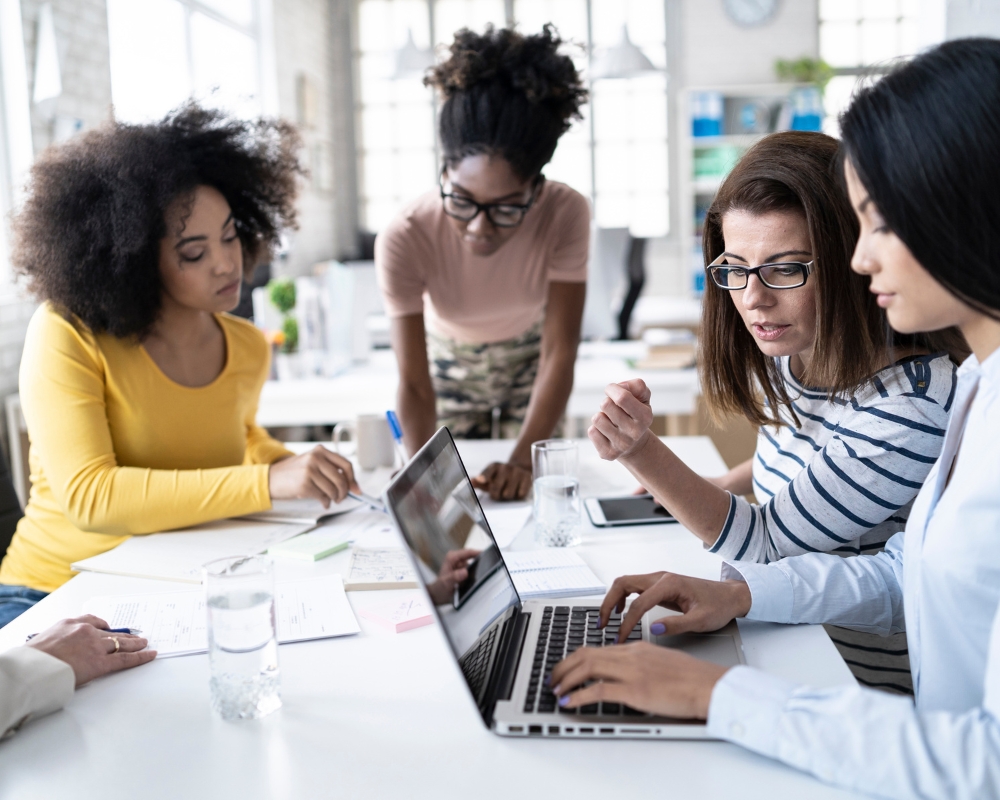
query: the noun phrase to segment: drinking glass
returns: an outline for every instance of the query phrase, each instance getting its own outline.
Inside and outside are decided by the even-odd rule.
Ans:
[[[536,540],[545,546],[564,547],[579,545],[582,539],[581,528],[581,506],[578,475],[578,445],[575,441],[562,439],[551,439],[536,442],[532,445],[533,487],[533,504],[536,535]]]
[[[281,707],[275,609],[274,568],[269,557],[257,555],[224,558],[210,562],[202,567],[206,596],[208,641],[210,665],[210,696],[213,709],[225,720],[261,718]]]

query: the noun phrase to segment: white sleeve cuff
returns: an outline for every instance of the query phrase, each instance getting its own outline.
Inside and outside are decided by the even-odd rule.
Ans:
[[[763,564],[739,562],[735,564],[727,561],[722,563],[721,580],[741,580],[748,584],[751,594],[752,606],[745,618],[753,620],[784,623],[793,622],[794,594],[793,587],[788,577],[778,564]]]
[[[714,738],[727,740],[772,758],[778,758],[780,721],[786,705],[796,688],[795,684],[746,666],[738,666],[729,670],[715,686],[711,697],[707,725],[708,734]]]
[[[63,707],[72,697],[75,686],[75,674],[69,664],[33,647],[24,646],[14,648],[0,655],[0,736],[8,736],[30,718],[44,715]]]

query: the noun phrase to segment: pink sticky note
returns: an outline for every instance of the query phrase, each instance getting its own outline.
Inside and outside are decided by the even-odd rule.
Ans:
[[[363,610],[359,612],[365,618],[399,633],[433,623],[433,615],[422,599],[416,598],[411,600],[407,600]]]

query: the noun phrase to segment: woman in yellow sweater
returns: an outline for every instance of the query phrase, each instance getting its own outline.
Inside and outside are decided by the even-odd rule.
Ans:
[[[268,345],[254,326],[226,314],[238,304],[244,268],[266,255],[283,228],[294,225],[297,137],[283,123],[234,121],[191,104],[154,126],[111,125],[43,155],[33,170],[29,197],[15,223],[14,263],[42,303],[29,324],[20,371],[20,393],[30,439],[31,495],[0,571],[0,626],[71,578],[70,563],[111,549],[131,535],[168,530],[268,509],[272,499],[306,497],[338,503],[355,483],[349,462],[321,447],[296,458],[254,423],[259,394],[269,369]]]

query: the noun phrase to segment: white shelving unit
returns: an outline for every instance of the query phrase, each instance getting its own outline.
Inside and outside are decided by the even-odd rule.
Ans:
[[[732,115],[728,110],[725,116],[723,135],[694,137],[692,129],[691,96],[703,92],[715,92],[732,101],[739,99],[758,99],[773,105],[789,97],[792,90],[805,85],[795,83],[737,85],[687,87],[678,93],[678,117],[680,121],[679,162],[680,240],[688,263],[689,292],[696,297],[694,277],[703,266],[701,250],[701,225],[698,219],[699,211],[708,207],[728,171],[748,148],[772,131],[787,129],[791,116],[786,113],[778,115],[778,126],[765,133],[725,133],[725,127]],[[713,170],[711,174],[696,174],[696,164],[701,159],[703,164],[712,158],[725,163],[724,169]]]

